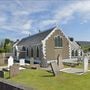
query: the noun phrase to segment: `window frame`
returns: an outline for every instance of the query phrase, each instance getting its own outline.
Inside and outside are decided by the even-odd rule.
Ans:
[[[57,48],[63,48],[63,37],[59,35],[55,35],[57,36],[54,36],[54,47]],[[60,39],[60,43],[58,40]],[[58,38],[59,36],[59,39]],[[56,40],[56,41],[55,42],[55,40]]]

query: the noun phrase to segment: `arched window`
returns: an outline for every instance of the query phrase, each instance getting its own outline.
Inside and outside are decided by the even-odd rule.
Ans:
[[[62,37],[58,36],[56,36],[54,40],[55,43],[55,47],[62,47],[63,45]]]
[[[33,57],[33,48],[31,48],[31,57]]]
[[[37,57],[39,57],[39,47],[37,47]]]
[[[23,45],[22,50],[23,51],[27,50],[26,49]]]
[[[78,50],[75,51],[75,56],[78,56]]]
[[[72,50],[71,54],[72,52],[72,56],[74,56],[74,50]]]

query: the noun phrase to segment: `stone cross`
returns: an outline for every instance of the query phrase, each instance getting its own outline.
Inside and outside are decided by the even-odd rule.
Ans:
[[[10,56],[8,60],[8,68],[14,64],[14,60],[12,56]]]
[[[84,72],[86,72],[88,71],[88,57],[86,55],[84,58],[83,64],[84,62],[84,70],[83,68]]]
[[[60,71],[59,72],[59,68],[56,62],[54,61],[55,62],[51,62],[50,65],[54,76],[57,76],[58,75]]]
[[[25,66],[25,59],[20,59],[20,66]]]

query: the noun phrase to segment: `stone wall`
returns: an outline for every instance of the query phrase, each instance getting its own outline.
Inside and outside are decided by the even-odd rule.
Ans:
[[[24,87],[23,85],[17,84],[5,79],[0,78],[0,90],[35,90],[32,88]]]
[[[11,53],[0,53],[0,66],[6,64],[7,64],[7,59],[8,61],[9,56],[13,56],[13,54]]]
[[[4,65],[5,61],[5,53],[0,53],[0,65]]]
[[[59,54],[62,59],[66,59],[69,58],[69,42],[65,36],[61,31],[57,29],[51,36],[52,37],[48,37],[50,38],[46,41],[46,56],[47,60],[56,60]],[[62,47],[55,47],[55,41],[54,40],[55,36],[59,36],[62,37],[62,41],[63,45]]]

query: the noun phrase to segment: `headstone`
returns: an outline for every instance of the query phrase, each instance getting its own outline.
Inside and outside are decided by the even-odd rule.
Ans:
[[[61,70],[62,68],[63,70],[64,66],[62,61],[62,57],[59,55],[58,54],[57,60],[57,64]]]
[[[0,71],[0,77],[3,78],[4,78],[4,72],[2,71]]]
[[[25,66],[25,59],[20,59],[20,66]]]
[[[10,78],[15,76],[19,74],[19,65],[15,64],[12,66],[10,66],[10,69],[9,74]]]
[[[8,60],[8,68],[14,64],[14,60],[12,56],[10,56]]]
[[[88,57],[86,55],[84,58],[84,63],[83,61],[84,65],[84,72],[87,72],[88,70]]]
[[[44,68],[47,68],[48,66],[47,60],[46,59],[42,59],[41,62],[40,66]]]
[[[54,61],[55,62],[51,62],[50,65],[54,76],[57,76],[58,75],[60,71],[59,72],[59,68],[56,62]]]
[[[34,63],[34,58],[31,58],[30,60],[30,64],[33,65]]]

